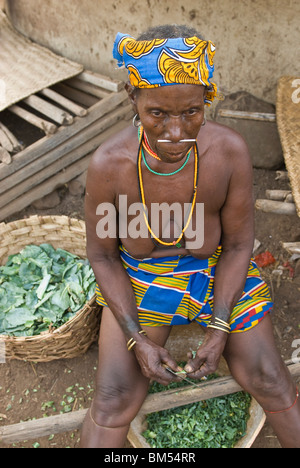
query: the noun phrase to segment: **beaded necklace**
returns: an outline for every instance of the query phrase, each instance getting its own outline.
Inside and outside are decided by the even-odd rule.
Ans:
[[[176,174],[182,170],[183,170],[189,160],[192,150],[189,151],[187,155],[186,159],[182,166],[177,170],[173,172],[169,173],[162,173],[154,171],[148,164],[144,153],[143,148],[141,149],[142,155],[143,160],[145,164],[145,165],[149,171],[156,175],[165,176],[171,176]]]
[[[171,176],[178,173],[179,172],[184,169],[184,168],[188,162],[192,151],[192,147],[186,155],[186,158],[183,164],[180,168],[173,172],[169,173],[162,173],[155,171],[151,168],[147,162],[143,149],[142,150],[142,154],[143,160],[145,165],[149,171],[156,175],[165,176]],[[161,160],[156,153],[154,153],[149,144],[147,138],[146,134],[142,127],[140,127],[138,131],[139,139],[142,141],[142,145],[144,149],[146,149],[149,154],[156,159],[160,161],[162,161]]]
[[[165,242],[160,239],[154,234],[148,221],[147,210],[145,199],[145,195],[142,176],[142,167],[141,163],[142,159],[142,142],[143,138],[141,138],[140,141],[137,160],[137,169],[138,181],[140,197],[144,209],[143,213],[144,217],[148,230],[151,235],[152,239],[155,239],[155,241],[165,246],[175,246],[178,248],[182,247],[180,242],[183,237],[184,233],[188,227],[191,220],[195,205],[196,201],[198,183],[199,167],[199,154],[198,150],[197,143],[195,143],[194,148],[195,159],[194,180],[194,185],[190,211],[185,226],[184,226],[180,235],[177,239],[172,242]]]
[[[151,156],[160,161],[161,161],[161,158],[152,150],[150,146],[145,132],[143,130],[143,143],[142,143],[144,148]]]

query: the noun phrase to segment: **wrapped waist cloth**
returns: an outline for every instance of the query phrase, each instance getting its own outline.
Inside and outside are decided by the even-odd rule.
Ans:
[[[195,321],[206,327],[210,321],[213,309],[214,295],[214,282],[215,268],[223,248],[219,247],[212,257],[205,259],[198,259],[189,255],[158,258],[136,259],[130,255],[123,246],[120,246],[120,254],[123,265],[129,275],[135,296],[141,326],[182,325]],[[267,285],[262,279],[255,262],[251,259],[243,294],[234,308],[230,317],[231,332],[242,332],[250,329],[260,322],[273,306]],[[107,305],[101,293],[101,285],[96,288],[97,303],[103,306]]]

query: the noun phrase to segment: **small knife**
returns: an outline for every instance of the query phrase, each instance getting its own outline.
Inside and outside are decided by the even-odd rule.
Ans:
[[[197,384],[188,378],[183,376],[182,374],[184,373],[185,375],[185,371],[176,372],[172,370],[172,369],[165,365],[164,364],[165,369],[169,372],[173,374],[175,376],[180,378],[180,379],[185,381],[191,385],[195,387],[197,387],[201,386],[201,384]],[[207,377],[205,376],[200,379],[202,380],[207,380]]]

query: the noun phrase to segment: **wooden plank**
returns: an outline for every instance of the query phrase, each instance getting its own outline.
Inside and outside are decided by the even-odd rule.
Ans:
[[[0,144],[5,150],[9,152],[13,152],[13,147],[12,143],[5,132],[4,131],[1,126],[1,122],[0,125]]]
[[[182,389],[175,389],[149,395],[145,401],[141,411],[142,413],[147,414],[180,406],[191,403],[228,394],[237,392],[241,390],[241,388],[231,376],[225,376],[212,381],[206,381],[200,384],[198,388],[190,386],[185,387]]]
[[[286,202],[293,203],[293,196],[291,191],[289,190],[266,190],[266,195],[268,199],[279,201],[282,201]]]
[[[64,82],[65,83],[58,83],[51,88],[64,96],[69,99],[76,102],[77,103],[88,108],[96,104],[99,100],[99,99],[94,96],[85,93],[69,86]]]
[[[130,109],[122,108],[115,111],[106,117],[96,122],[81,134],[78,134],[74,137],[72,142],[68,141],[68,146],[62,145],[53,152],[50,159],[49,153],[41,158],[32,165],[28,165],[22,170],[22,174],[19,174],[19,178],[24,176],[22,180],[4,193],[0,197],[0,208],[10,204],[12,201],[43,181],[62,170],[70,164],[89,152],[94,151],[102,140],[102,135],[103,131],[118,122]],[[8,187],[11,179],[15,180],[17,174],[4,181]]]
[[[80,117],[87,115],[87,109],[86,109],[82,107],[53,90],[48,88],[42,89],[39,93],[57,103],[71,112]]]
[[[9,106],[8,111],[9,111],[23,119],[32,125],[37,127],[44,131],[46,135],[50,135],[54,134],[57,130],[57,126],[54,124],[44,119],[39,118],[39,117],[32,113],[24,109],[17,105],[14,105],[10,107]]]
[[[72,78],[66,81],[66,83],[70,86],[78,90],[83,91],[86,93],[101,99],[105,97],[110,94],[109,91],[104,90],[92,84],[84,82],[77,78]]]
[[[11,143],[13,152],[17,152],[23,149],[23,147],[16,137],[13,134],[5,125],[0,122],[0,128],[2,131],[7,137]]]
[[[124,83],[121,81],[114,80],[106,76],[90,71],[85,71],[80,74],[76,76],[82,80],[113,92],[117,92],[121,91],[124,87]]]
[[[9,426],[0,427],[0,442],[3,442],[7,444],[21,442],[25,440],[38,438],[52,434],[71,431],[80,427],[87,411],[84,409],[62,415],[58,415],[27,422],[16,424]],[[51,432],[48,431],[51,426]]]
[[[149,394],[146,399],[139,414],[145,414],[184,405],[195,402],[240,391],[241,387],[237,384],[231,376],[219,378],[202,384],[203,388],[179,388],[157,394]],[[62,432],[75,430],[80,428],[88,409],[83,409],[72,412],[49,417],[12,425],[0,427],[0,441],[9,444]],[[289,371],[293,377],[300,377],[300,363],[295,363],[288,366]]]
[[[255,207],[259,210],[263,211],[264,212],[268,212],[277,214],[292,215],[296,214],[296,207],[294,203],[291,203],[279,201],[264,199],[257,199],[255,203]]]
[[[150,413],[181,406],[187,404],[237,392],[241,390],[241,388],[238,383],[234,380],[232,376],[227,376],[225,377],[221,377],[211,381],[206,381],[200,384],[198,388],[194,387],[185,387],[149,395],[146,399],[142,407],[141,412],[148,415]],[[300,362],[288,364],[288,369],[293,377],[300,377]]]
[[[49,179],[42,184],[35,187],[31,190],[26,193],[22,196],[3,208],[0,209],[0,220],[4,222],[7,217],[19,212],[28,206],[33,202],[53,192],[57,188],[62,186],[79,175],[87,169],[89,161],[89,159],[93,154],[87,155],[68,168],[67,168]]]
[[[286,242],[288,243],[282,242],[281,244],[283,248],[287,250],[290,254],[300,254],[300,242]]]
[[[22,101],[35,110],[49,118],[55,122],[60,125],[71,125],[74,120],[73,116],[67,112],[44,100],[36,95],[32,95]]]
[[[86,155],[81,159],[45,181],[41,184],[28,191],[18,198],[14,200],[8,205],[0,209],[0,220],[4,221],[7,217],[17,213],[28,206],[33,202],[54,191],[58,187],[63,185],[83,173],[88,167],[89,161],[93,153]],[[119,131],[127,125],[127,124],[124,120],[109,128],[100,135],[99,136],[98,145],[99,145],[115,133]]]
[[[113,110],[120,104],[128,99],[127,91],[121,91],[121,92],[111,94],[90,108],[86,117],[83,118],[75,117],[73,125],[66,127],[60,127],[55,135],[45,137],[39,140],[14,156],[13,162],[10,166],[0,165],[0,180],[4,179],[10,175],[15,173],[27,165],[36,160],[41,156],[52,150],[93,123]],[[2,182],[0,185],[0,194],[1,192]]]
[[[1,146],[0,147],[0,160],[3,164],[7,165],[11,164],[12,160],[11,156],[7,150]]]
[[[48,173],[47,177],[43,176],[46,168],[59,159],[61,164],[64,164],[64,157],[69,154],[75,159],[75,150],[85,143],[88,144],[91,139],[99,135],[110,126],[114,124],[125,116],[131,109],[130,105],[126,107],[121,106],[114,111],[98,120],[82,131],[78,133],[58,147],[42,156],[31,164],[27,165],[20,171],[6,178],[1,183],[0,208],[6,205],[23,193],[27,191],[55,172]],[[63,165],[59,168],[49,169],[54,171],[63,169]]]
[[[251,112],[245,111],[241,111],[226,109],[220,109],[218,112],[218,116],[230,118],[242,119],[253,120],[263,121],[270,122],[275,122],[276,120],[276,114],[270,113]]]

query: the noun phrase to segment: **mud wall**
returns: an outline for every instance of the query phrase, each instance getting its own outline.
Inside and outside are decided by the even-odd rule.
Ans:
[[[87,68],[121,79],[125,78],[125,73],[117,70],[111,54],[113,42],[116,32],[120,31],[135,36],[150,26],[168,23],[188,24],[196,28],[204,37],[213,41],[216,45],[215,66],[215,81],[226,94],[240,90],[245,90],[270,102],[275,102],[277,80],[282,74],[300,74],[300,2],[295,0],[139,0],[54,0],[6,0],[6,11],[17,29],[34,40],[67,57],[82,63]]]

